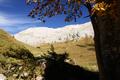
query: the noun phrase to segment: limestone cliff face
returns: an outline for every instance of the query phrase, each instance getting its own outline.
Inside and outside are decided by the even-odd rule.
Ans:
[[[71,25],[60,28],[50,28],[44,27],[30,28],[21,32],[20,32],[16,34],[15,33],[15,38],[20,41],[26,43],[30,45],[35,46],[45,43],[51,43],[58,42],[62,42],[70,40],[77,40],[82,37],[85,37],[86,35],[89,36],[94,36],[94,34],[91,22],[87,22],[89,23],[75,25]]]

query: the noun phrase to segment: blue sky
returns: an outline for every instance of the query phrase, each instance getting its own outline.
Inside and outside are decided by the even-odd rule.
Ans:
[[[12,34],[14,34],[18,32],[28,28],[31,27],[53,27],[51,28],[64,27],[66,25],[77,24],[81,24],[89,21],[89,18],[85,18],[83,17],[88,16],[87,10],[84,8],[82,8],[82,9],[84,13],[83,12],[84,16],[79,19],[77,19],[77,22],[71,21],[73,22],[64,22],[64,17],[66,16],[62,15],[56,16],[52,18],[47,19],[46,22],[47,23],[43,23],[35,19],[33,19],[27,16],[32,8],[32,6],[30,6],[26,5],[25,0],[0,0],[0,28],[5,30]]]

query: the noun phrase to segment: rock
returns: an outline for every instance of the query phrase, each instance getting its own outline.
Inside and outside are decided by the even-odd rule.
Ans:
[[[13,74],[13,77],[17,77],[19,75],[17,74]]]
[[[20,66],[19,69],[20,71],[22,68],[22,66]]]
[[[29,73],[25,72],[24,71],[21,75],[21,77],[28,77],[29,75]]]
[[[30,73],[25,72],[23,73],[26,78],[29,74]]]
[[[43,77],[40,75],[36,77],[36,80],[43,80]]]
[[[75,62],[71,59],[67,59],[64,61],[70,64],[75,65]]]
[[[5,76],[2,74],[0,74],[0,80],[6,80],[6,76]]]

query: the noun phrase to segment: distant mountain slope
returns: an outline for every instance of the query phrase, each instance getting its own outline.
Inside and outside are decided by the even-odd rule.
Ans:
[[[73,25],[71,25],[60,28],[55,28],[57,29],[44,27],[30,28],[28,29],[23,31],[16,34],[15,33],[15,38],[20,41],[28,44],[33,46],[37,46],[43,43],[51,43],[58,42],[62,42],[70,40],[76,40],[82,37],[85,37],[86,35],[89,36],[94,36],[94,32],[93,31],[91,22],[89,22],[87,23],[79,25],[81,24]]]

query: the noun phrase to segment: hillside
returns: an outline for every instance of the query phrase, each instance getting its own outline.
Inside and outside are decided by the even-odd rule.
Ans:
[[[90,36],[94,36],[94,32],[93,31],[91,22],[87,22],[89,23],[74,25],[70,25],[60,28],[51,28],[43,27],[29,28],[14,35],[16,39],[27,44],[34,46],[39,46],[41,44],[48,43],[63,42],[70,40],[77,40],[81,38],[87,36],[85,35]]]
[[[6,32],[1,29],[0,30],[0,53],[5,53],[10,50],[8,49],[10,48],[14,48],[15,50],[19,50],[21,48],[30,50],[31,53],[35,54],[39,52],[40,52],[40,50],[34,47],[30,46],[18,41],[12,36]]]
[[[28,60],[32,60],[34,57],[29,50],[24,47],[23,44],[19,43],[18,41],[14,39],[15,38],[11,36],[6,32],[0,29],[0,79],[3,80],[1,76],[3,76],[3,78],[6,78],[7,76],[7,80],[13,80],[13,74],[16,74],[17,75],[21,73],[18,71],[21,71],[17,69],[20,67],[24,67],[23,65],[26,61],[26,64],[28,64],[27,62]],[[22,71],[24,71],[23,69]]]
[[[15,41],[15,39],[14,39],[7,33],[1,29],[0,30],[0,48],[4,47],[6,44],[14,43]]]
[[[13,38],[15,37],[13,37],[6,32],[1,29],[0,30],[0,54],[9,53],[15,53],[15,50],[17,53],[17,50],[23,49],[27,49],[15,39]],[[12,51],[12,49],[13,49],[13,50]]]

